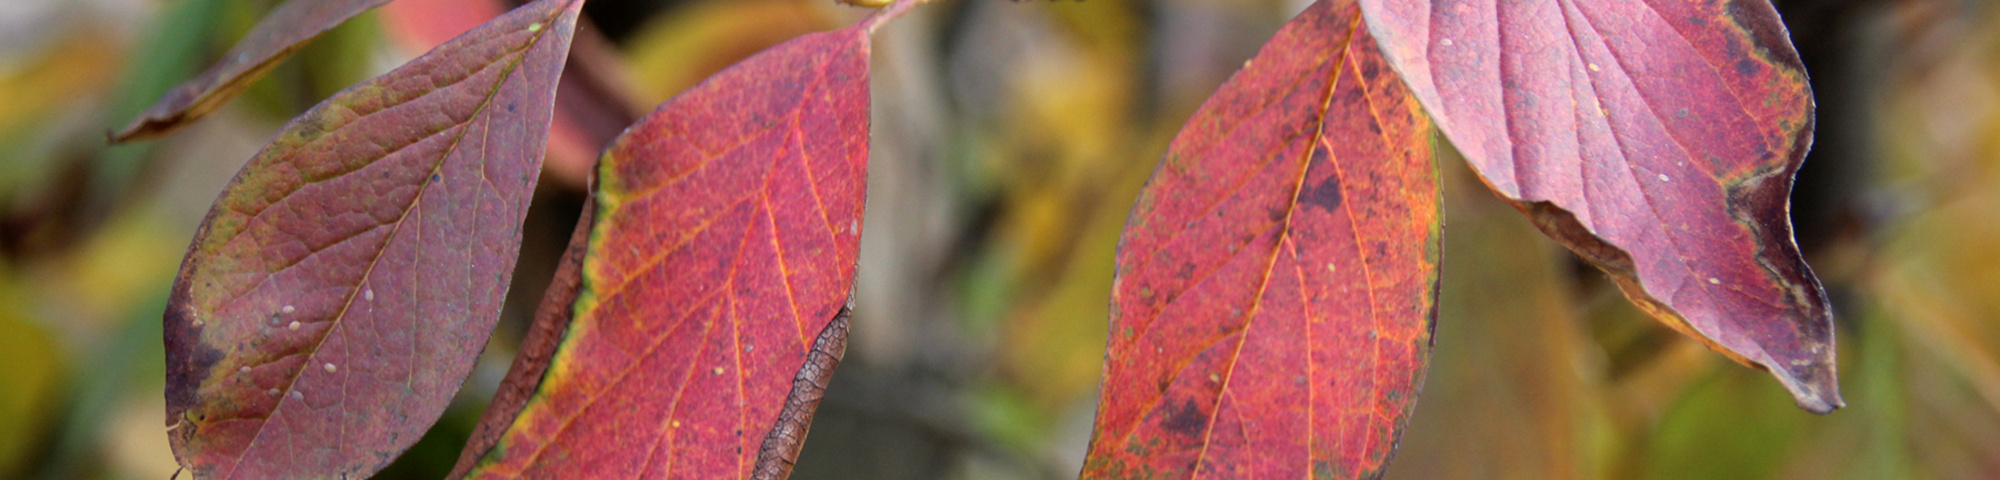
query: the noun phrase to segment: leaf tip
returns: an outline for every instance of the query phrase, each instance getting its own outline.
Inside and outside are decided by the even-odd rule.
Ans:
[[[1840,394],[1838,380],[1831,354],[1802,365],[1774,369],[1773,373],[1792,396],[1800,408],[1814,414],[1825,415],[1846,406]]]
[[[166,93],[153,104],[137,114],[126,126],[108,134],[109,143],[113,145],[160,138],[176,132],[213,110],[215,105],[197,105],[195,85],[203,79],[197,78]]]
[[[163,128],[149,116],[141,116],[122,128],[114,131],[106,130],[106,144],[111,145],[116,145],[157,138],[169,132],[172,128]]]

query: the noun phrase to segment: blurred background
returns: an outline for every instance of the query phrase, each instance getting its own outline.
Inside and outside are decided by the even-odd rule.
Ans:
[[[1606,278],[1549,241],[1486,190],[1450,151],[1441,155],[1448,221],[1443,295],[1429,380],[1387,479],[1799,479],[2000,478],[2000,321],[2000,107],[2000,7],[1975,0],[1779,0],[1818,91],[1820,129],[1792,205],[1801,243],[1835,301],[1846,408],[1823,418],[1801,412],[1774,381],[1675,334],[1630,306]],[[875,49],[875,143],[854,337],[799,462],[799,479],[1067,479],[1079,470],[1095,407],[1115,243],[1137,190],[1192,110],[1305,2],[1300,0],[1097,0],[1029,3],[959,0],[926,5],[880,32]],[[289,118],[353,82],[378,74],[503,10],[503,0],[400,0],[323,36],[208,121],[161,141],[107,148],[103,135],[223,52],[277,0],[0,0],[0,479],[165,479],[176,470],[165,437],[160,319],[168,288],[194,229],[228,178]],[[572,66],[507,312],[479,366],[439,425],[379,478],[441,479],[503,374],[581,206],[584,175],[600,143],[641,112],[740,58],[802,33],[837,28],[867,13],[826,0],[591,0]]]

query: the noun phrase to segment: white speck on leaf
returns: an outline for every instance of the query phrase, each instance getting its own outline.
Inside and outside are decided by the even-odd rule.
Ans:
[[[364,292],[364,300],[369,301],[374,301],[374,295],[372,289],[365,289]]]
[[[284,314],[290,314],[296,311],[295,307],[291,305],[286,305],[281,308],[280,312]]]
[[[1670,177],[1668,175],[1664,174],[1659,174],[1658,179],[1663,182],[1667,182],[1670,181]]]
[[[301,323],[297,321],[293,321],[288,324],[287,328],[290,330],[297,330],[301,327]]]
[[[338,369],[336,365],[332,363],[326,363],[323,367],[326,372],[332,373],[337,371]]]
[[[1449,46],[1453,45],[1454,41],[1448,38],[1440,40],[1440,44],[1444,46]]]
[[[1711,277],[1707,279],[1708,283],[1718,285],[1721,283],[1719,279],[1714,277]]]

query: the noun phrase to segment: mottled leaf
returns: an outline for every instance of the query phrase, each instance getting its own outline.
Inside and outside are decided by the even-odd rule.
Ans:
[[[174,88],[112,137],[113,142],[133,141],[163,136],[206,116],[311,41],[344,22],[391,0],[289,0],[272,11],[214,65],[195,78]]]
[[[1119,246],[1103,392],[1083,478],[1373,478],[1384,467],[1418,394],[1429,353],[1436,295],[1441,216],[1428,121],[1361,26],[1353,0],[1323,0],[1307,8],[1208,100],[1181,131],[1139,199]]]
[[[185,258],[165,316],[170,439],[179,462],[198,478],[365,478],[417,440],[443,409],[466,376],[497,319],[518,251],[524,215],[544,151],[557,77],[561,71],[581,0],[543,0],[513,11],[385,75],[343,91],[294,120],[236,176],[212,209]]]
[[[1807,410],[1824,413],[1841,405],[1836,382],[1831,314],[1823,291],[1794,244],[1789,218],[1789,192],[1813,132],[1812,101],[1802,66],[1775,11],[1767,0],[1702,1],[1662,0],[1361,0],[1366,19],[1388,57],[1438,124],[1491,188],[1531,216],[1540,228],[1613,276],[1629,298],[1669,324],[1736,360],[1772,372]]]
[[[537,323],[569,322],[546,367],[517,363],[502,392],[532,391],[524,401],[507,401],[487,413],[482,432],[504,426],[497,439],[488,433],[477,434],[461,458],[471,478],[783,478],[819,395],[845,343],[845,313],[856,265],[869,144],[869,33],[891,15],[911,6],[905,1],[854,27],[800,37],[746,59],[665,103],[617,138],[599,160],[593,217],[580,268],[565,271],[581,280],[556,279],[557,288],[575,288],[574,303]],[[523,366],[547,371],[521,374]]]

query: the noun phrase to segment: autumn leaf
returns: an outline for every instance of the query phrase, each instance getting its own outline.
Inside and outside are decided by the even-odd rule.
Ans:
[[[461,478],[783,478],[788,472],[819,394],[845,346],[847,308],[857,259],[869,145],[869,32],[913,4],[905,0],[850,28],[803,36],[748,58],[665,103],[617,138],[601,158],[582,262],[554,284],[576,292],[546,297],[563,304],[537,319],[537,336],[547,324],[568,323],[554,346],[532,339],[527,355],[553,355],[544,366],[519,361],[501,390],[508,400],[491,409],[461,458]],[[533,392],[524,400],[514,400],[517,391]]]
[[[498,315],[518,251],[524,214],[540,167],[554,96],[581,0],[541,0],[499,18],[389,73],[343,91],[289,123],[231,182],[196,235],[174,287],[165,318],[170,439],[179,462],[198,478],[335,478],[368,476],[416,441],[441,413],[484,346]]]
[[[1292,20],[1188,121],[1139,199],[1119,246],[1103,393],[1083,478],[1371,478],[1382,470],[1415,401],[1429,354],[1435,309],[1441,216],[1428,119],[1378,54],[1351,0],[1321,0]]]
[[[288,0],[272,11],[214,65],[195,78],[174,88],[125,127],[111,136],[112,142],[126,142],[160,137],[173,132],[209,114],[310,42],[342,23],[390,0]]]
[[[1441,128],[1493,190],[1529,214],[1541,229],[1611,275],[1628,297],[1664,322],[1740,362],[1772,372],[1806,410],[1824,414],[1840,406],[1830,309],[1821,287],[1795,246],[1789,220],[1789,193],[1812,134],[1812,103],[1803,68],[1775,11],[1767,1],[1701,2],[1654,0],[1500,2],[1493,0],[1361,0],[1363,12],[1388,57]]]

